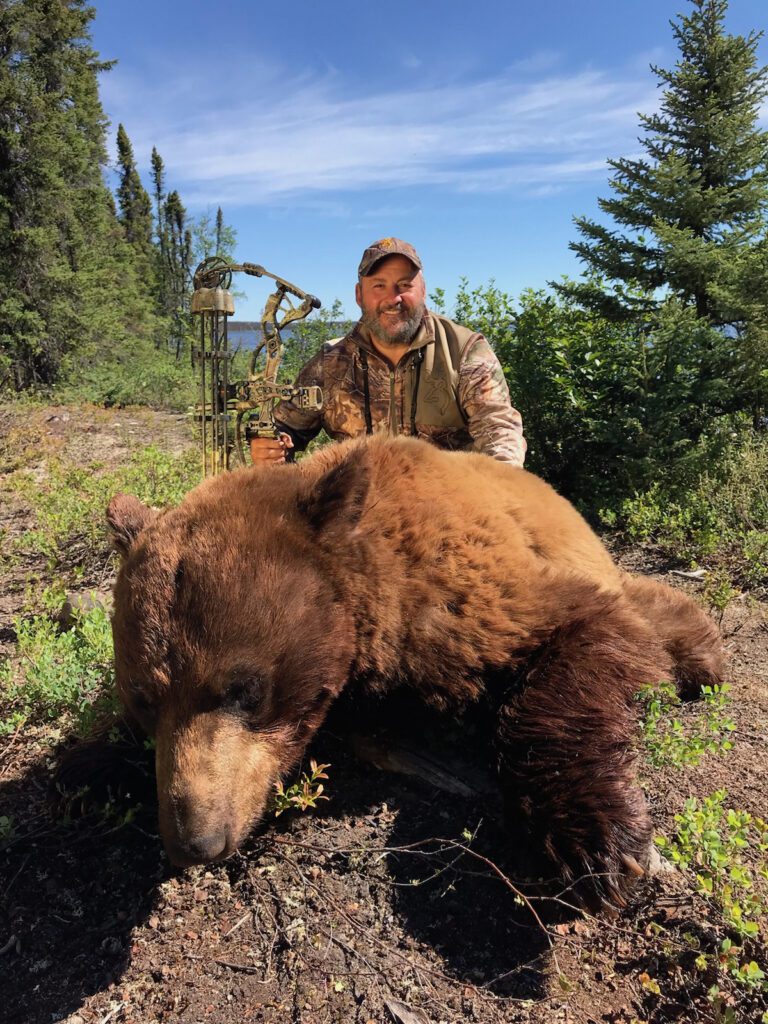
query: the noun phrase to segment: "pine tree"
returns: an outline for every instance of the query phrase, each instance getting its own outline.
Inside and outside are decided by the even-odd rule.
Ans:
[[[158,313],[167,319],[171,336],[167,340],[170,347],[180,354],[185,330],[185,316],[189,306],[193,260],[191,228],[187,224],[186,211],[177,191],[165,193],[165,174],[164,163],[157,149],[153,147],[151,158],[154,191],[158,296]]]
[[[105,139],[106,120],[98,97],[97,74],[109,68],[90,46],[89,27],[94,11],[81,0],[9,0],[0,8],[0,278],[4,286],[0,301],[0,382],[19,390],[56,381],[64,359],[79,348],[93,346],[106,332],[115,344],[130,326],[140,330],[147,312],[140,295],[134,290],[133,264],[121,238],[112,199],[101,175],[106,162]]]
[[[187,220],[187,214],[178,192],[174,190],[168,194],[163,210],[166,259],[166,270],[174,312],[183,313],[188,309],[193,269],[193,257],[192,232]]]
[[[692,11],[671,25],[681,55],[673,70],[651,67],[664,89],[659,113],[641,116],[643,158],[611,160],[613,197],[599,200],[600,207],[619,227],[611,228],[582,217],[575,220],[583,239],[570,245],[587,266],[587,280],[557,285],[560,292],[616,320],[631,319],[639,312],[656,310],[665,293],[694,308],[698,316],[717,326],[743,323],[746,312],[739,304],[737,275],[765,230],[765,215],[768,204],[768,134],[755,127],[760,106],[768,91],[768,69],[757,65],[756,50],[761,34],[752,32],[746,37],[726,34],[724,24],[728,0],[691,0]]]
[[[222,209],[218,206],[215,221],[212,225],[211,216],[206,212],[202,213],[191,222],[191,227],[193,239],[193,259],[196,263],[213,256],[217,256],[230,262],[234,261],[234,253],[236,245],[236,231],[225,222]]]
[[[224,232],[225,228],[222,209],[218,206],[217,210],[215,236],[215,254],[221,255],[223,251],[224,239]]]
[[[144,255],[152,251],[153,235],[152,211],[150,198],[143,186],[136,166],[131,142],[122,124],[119,124],[117,134],[118,163],[120,171],[120,179],[117,191],[117,197],[119,209],[119,219],[124,228],[127,241]]]
[[[151,155],[156,222],[157,310],[167,325],[166,342],[178,359],[184,347],[184,341],[190,330],[189,311],[194,259],[192,229],[187,220],[187,215],[177,190],[165,194],[165,175],[164,162],[155,147]]]

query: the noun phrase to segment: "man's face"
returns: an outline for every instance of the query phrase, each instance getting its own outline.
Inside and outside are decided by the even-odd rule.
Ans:
[[[362,322],[382,344],[395,346],[408,345],[418,330],[425,311],[426,290],[422,273],[404,256],[394,255],[380,260],[369,275],[361,279],[356,288],[356,300],[362,311]]]

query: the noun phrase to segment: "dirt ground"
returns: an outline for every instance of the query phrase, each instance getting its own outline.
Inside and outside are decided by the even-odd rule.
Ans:
[[[759,1022],[768,1002],[695,965],[696,956],[715,953],[725,933],[714,911],[682,873],[663,873],[643,882],[629,907],[614,919],[577,914],[513,876],[508,851],[514,840],[500,825],[493,792],[450,792],[420,778],[378,770],[353,755],[342,713],[318,737],[310,754],[330,766],[326,802],[313,814],[286,813],[263,828],[240,853],[222,865],[179,871],[169,866],[157,835],[151,761],[143,746],[89,750],[82,757],[94,785],[120,794],[107,809],[89,811],[54,798],[52,784],[62,740],[55,728],[25,729],[0,742],[0,814],[15,818],[15,834],[0,843],[0,1021],[30,1024],[129,1024],[266,1021],[434,1024],[463,1021],[586,1024],[638,1024],[642,1022]],[[729,656],[736,738],[731,754],[706,756],[699,766],[643,772],[657,831],[669,835],[686,797],[726,788],[730,805],[765,816],[768,758],[768,620],[766,606],[743,594],[727,608],[722,625]],[[13,468],[14,437],[35,435],[41,458],[52,449],[71,458],[118,462],[139,444],[157,441],[178,448],[192,442],[184,419],[144,411],[47,409],[28,413],[0,408],[0,443],[6,473]],[[0,568],[0,656],[12,648],[15,622],[29,579],[51,582],[44,564],[28,562]],[[105,544],[102,551],[70,551],[61,575],[80,565],[80,590],[108,588],[114,569]],[[617,552],[625,565],[697,594],[702,584],[682,578],[647,551]],[[10,539],[28,526],[28,509],[11,495],[3,495],[0,527]],[[428,747],[436,759],[469,745],[452,724],[426,724],[444,740]],[[725,1000],[713,1003],[706,993],[717,981]],[[761,941],[752,952],[766,962]]]

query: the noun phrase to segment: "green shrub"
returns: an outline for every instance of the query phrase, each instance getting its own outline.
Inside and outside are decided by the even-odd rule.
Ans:
[[[75,616],[75,623],[72,629],[62,633],[56,623],[46,615],[16,622],[17,646],[15,656],[0,667],[3,698],[0,722],[0,735],[6,735],[25,724],[56,721],[62,728],[73,728],[80,734],[85,733],[101,713],[116,707],[113,693],[112,638],[109,614],[99,605]]]
[[[687,799],[682,812],[674,817],[678,829],[672,839],[657,836],[656,843],[664,855],[681,869],[693,871],[697,892],[718,904],[725,924],[743,940],[755,940],[768,919],[768,823],[744,811],[726,808],[727,791],[718,790],[701,801],[694,797]],[[763,980],[748,965],[745,979]]]
[[[744,587],[768,588],[768,437],[757,436],[742,427],[732,432],[730,448],[723,454],[719,442],[702,441],[695,462],[700,468],[698,474],[682,473],[683,483],[660,482],[621,502],[617,509],[603,509],[599,515],[606,526],[620,529],[633,541],[653,544],[663,553],[691,564],[703,561],[722,569]]]
[[[119,350],[106,355],[103,351],[97,359],[77,360],[66,366],[64,379],[56,388],[54,394],[56,400],[65,403],[87,402],[108,407],[138,405],[175,411],[184,411],[194,402],[196,393],[195,379],[188,358],[177,360],[174,355],[154,346],[149,339],[135,338]]]
[[[727,716],[728,684],[702,687],[702,703],[696,716],[685,724],[674,714],[682,703],[672,683],[664,682],[657,685],[646,687],[636,696],[642,707],[641,727],[645,748],[651,764],[655,767],[690,765],[698,765],[704,754],[727,752],[733,748],[732,736],[735,730],[735,723]]]
[[[319,780],[328,778],[326,771],[330,764],[318,764],[315,760],[310,760],[310,774],[303,773],[298,781],[285,788],[280,781],[276,785],[273,800],[273,811],[276,818],[286,810],[293,809],[304,811],[316,807],[319,800],[329,799],[324,793],[324,784]]]
[[[200,461],[198,453],[191,450],[179,455],[164,451],[154,444],[134,452],[127,465],[108,471],[99,461],[82,466],[58,459],[49,460],[46,476],[41,480],[35,473],[20,471],[10,476],[5,486],[12,488],[28,502],[34,515],[35,525],[14,542],[15,549],[28,553],[40,553],[49,557],[54,565],[60,559],[63,547],[75,538],[82,538],[89,546],[103,545],[105,534],[105,510],[110,497],[121,491],[132,493],[150,505],[175,505],[200,479]]]

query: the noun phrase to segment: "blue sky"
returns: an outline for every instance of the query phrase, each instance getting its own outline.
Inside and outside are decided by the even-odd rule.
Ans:
[[[475,286],[491,280],[513,294],[580,269],[567,243],[574,238],[573,214],[597,215],[596,197],[607,194],[606,158],[638,154],[637,111],[652,112],[660,95],[649,65],[673,66],[677,55],[669,20],[689,7],[687,0],[541,0],[523,3],[482,0],[389,0],[382,4],[326,0],[284,0],[283,4],[236,0],[219,6],[194,0],[96,0],[93,41],[102,58],[118,62],[101,80],[102,101],[111,123],[110,152],[118,122],[125,125],[146,183],[153,144],[165,160],[168,180],[194,215],[221,207],[238,236],[237,259],[257,262],[329,302],[338,296],[352,315],[356,267],[365,245],[382,236],[397,235],[411,241],[422,255],[428,288],[443,287],[450,296],[463,275]],[[732,0],[726,21],[730,32],[743,33],[768,25],[767,0]],[[236,282],[248,295],[237,303],[236,319],[257,319],[268,288],[244,278]],[[768,45],[762,41],[759,53],[768,63]]]

